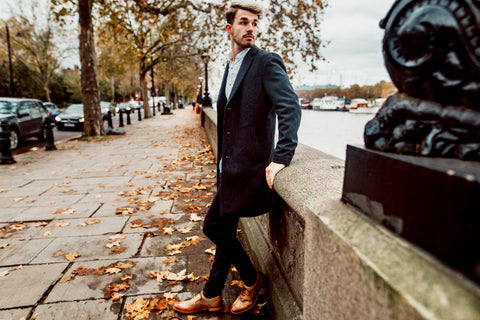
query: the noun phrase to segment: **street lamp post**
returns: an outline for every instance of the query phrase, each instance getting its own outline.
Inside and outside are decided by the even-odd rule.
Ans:
[[[201,105],[203,104],[202,93],[202,89],[203,79],[204,81],[203,77],[199,76],[201,77],[198,77],[199,82],[198,89],[197,99],[197,103]]]
[[[209,95],[208,88],[208,62],[210,61],[210,57],[206,51],[205,50],[201,56],[201,58],[205,65],[205,88],[203,102],[203,107],[212,107],[212,101]]]

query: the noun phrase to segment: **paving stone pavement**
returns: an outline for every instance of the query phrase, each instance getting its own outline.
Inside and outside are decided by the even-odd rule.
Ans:
[[[15,156],[16,164],[0,166],[0,320],[34,319],[39,320],[92,319],[135,319],[126,311],[135,302],[145,300],[167,302],[167,308],[158,314],[158,309],[153,309],[148,317],[136,319],[223,319],[268,319],[267,307],[257,307],[255,311],[243,316],[233,316],[227,312],[203,313],[190,317],[174,312],[170,304],[176,299],[184,300],[202,289],[210,268],[212,243],[204,237],[201,228],[204,216],[215,191],[215,161],[198,115],[189,109],[178,109],[171,115],[161,115],[125,126],[127,135],[75,140],[59,143],[56,151],[39,150]],[[241,289],[234,284],[238,278],[236,271],[231,271],[223,296],[227,306],[231,305]]]

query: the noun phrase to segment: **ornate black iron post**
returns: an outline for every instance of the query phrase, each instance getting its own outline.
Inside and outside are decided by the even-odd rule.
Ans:
[[[124,123],[123,116],[124,111],[123,110],[119,110],[119,127],[124,127]]]
[[[46,151],[52,151],[57,149],[54,143],[54,136],[53,129],[55,126],[55,124],[50,117],[47,117],[45,123],[45,130],[46,138],[47,142],[45,148]]]
[[[3,120],[1,121],[0,122],[0,135],[1,153],[0,164],[11,164],[16,162],[13,157],[12,154],[10,136],[11,134],[9,121]]]
[[[208,64],[210,60],[210,57],[206,51],[205,50],[201,56],[201,58],[205,65],[205,88],[202,106],[205,107],[211,107],[212,105],[212,101],[209,95],[208,88]]]
[[[131,118],[130,113],[131,115],[131,110],[127,110],[126,114],[128,115],[126,117],[127,125],[131,125]]]

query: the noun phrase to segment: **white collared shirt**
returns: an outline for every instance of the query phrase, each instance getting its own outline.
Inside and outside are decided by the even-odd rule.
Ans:
[[[228,100],[232,91],[233,87],[234,84],[240,68],[244,58],[251,48],[246,48],[236,55],[235,60],[234,62],[233,60],[232,53],[231,51],[228,57],[228,64],[229,68],[226,83],[225,90],[225,94]]]

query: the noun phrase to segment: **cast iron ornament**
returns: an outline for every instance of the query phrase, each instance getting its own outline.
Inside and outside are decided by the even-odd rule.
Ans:
[[[401,153],[409,153],[430,156],[452,157],[480,161],[480,0],[396,0],[386,17],[380,22],[380,26],[385,29],[383,44],[383,53],[386,67],[393,82],[402,94],[390,97],[373,120],[366,124],[364,136],[366,147],[379,150]]]

